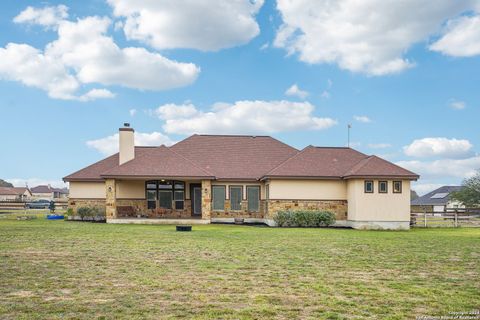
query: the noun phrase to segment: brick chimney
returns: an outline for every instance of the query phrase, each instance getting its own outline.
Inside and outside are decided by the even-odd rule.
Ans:
[[[131,160],[135,157],[134,134],[134,129],[130,127],[130,123],[124,123],[124,126],[121,128],[119,128],[119,163],[120,165]]]

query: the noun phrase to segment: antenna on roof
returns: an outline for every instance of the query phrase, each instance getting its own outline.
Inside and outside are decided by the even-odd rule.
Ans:
[[[350,148],[350,130],[352,126],[353,125],[349,124],[347,126],[348,133],[347,134],[347,147]]]
[[[130,123],[124,123],[124,127],[128,127],[126,128],[130,127]]]

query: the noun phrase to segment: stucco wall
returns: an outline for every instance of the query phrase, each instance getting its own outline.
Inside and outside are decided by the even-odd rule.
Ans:
[[[70,192],[69,197],[72,199],[105,199],[106,195],[105,182],[70,182]]]
[[[117,199],[145,199],[145,181],[139,180],[116,180],[116,193]]]
[[[348,220],[355,221],[410,221],[410,181],[406,180],[402,180],[402,193],[393,193],[392,179],[388,181],[388,193],[379,193],[378,180],[374,180],[374,193],[364,193],[364,183],[365,179],[353,179],[347,181],[348,207]]]
[[[309,200],[347,200],[347,185],[346,181],[340,180],[271,180],[269,183],[269,199]]]

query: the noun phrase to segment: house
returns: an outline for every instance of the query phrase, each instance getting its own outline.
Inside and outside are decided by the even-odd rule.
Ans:
[[[449,209],[466,208],[457,201],[449,199],[452,192],[460,191],[463,188],[460,186],[443,186],[439,188],[430,192],[423,196],[411,201],[411,211],[417,213],[437,213],[444,212]]]
[[[68,193],[69,193],[68,189],[66,189],[54,188],[49,185],[40,185],[35,187],[31,188],[31,191],[34,199],[55,200],[66,200],[68,197]]]
[[[29,200],[32,196],[32,194],[30,190],[26,187],[0,187],[0,201],[24,201]]]
[[[134,147],[134,130],[127,125],[119,130],[119,152],[65,177],[63,181],[70,182],[69,207],[74,210],[82,206],[104,207],[108,223],[162,223],[162,219],[190,219],[188,223],[233,222],[235,218],[242,218],[247,222],[261,222],[274,226],[273,216],[280,210],[314,209],[327,210],[335,213],[338,225],[362,228],[409,229],[410,211],[410,182],[419,178],[417,174],[411,172],[376,156],[368,156],[351,148],[339,147],[319,147],[309,146],[300,151],[269,136],[214,135],[193,135],[171,146],[147,147]]]

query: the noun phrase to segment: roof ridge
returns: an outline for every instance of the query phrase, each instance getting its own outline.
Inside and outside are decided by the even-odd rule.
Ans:
[[[214,177],[216,176],[212,173],[204,169],[197,164],[193,161],[189,159],[177,152],[171,149],[169,148],[171,147],[166,147],[168,150],[181,157],[192,164],[199,169],[212,176]]]
[[[93,163],[92,164],[85,167],[70,174],[62,178],[65,182],[65,178],[67,178],[76,174],[80,172],[81,171],[86,170],[86,169],[91,167],[101,162],[114,157],[118,155],[120,153],[118,152],[116,153],[111,155],[103,159],[97,161]]]
[[[310,145],[306,146],[306,147],[299,151],[297,151],[297,153],[288,158],[279,164],[275,167],[270,170],[261,177],[259,178],[262,178],[266,176],[272,172],[273,171],[280,167],[290,160],[304,153],[307,149],[310,149],[315,146]]]
[[[343,177],[350,175],[352,175],[357,171],[364,167],[371,158],[371,156],[366,156],[366,157],[360,160],[349,168],[342,176]]]

